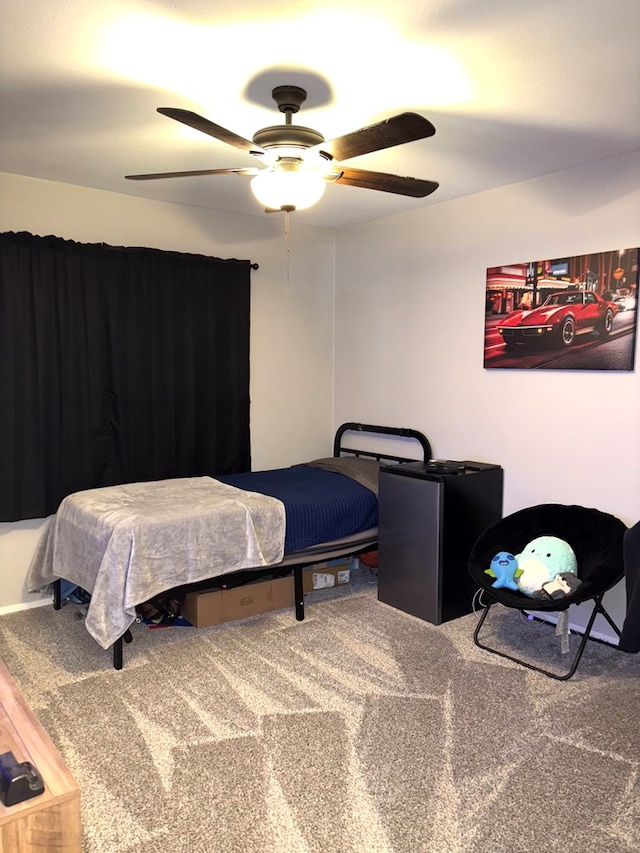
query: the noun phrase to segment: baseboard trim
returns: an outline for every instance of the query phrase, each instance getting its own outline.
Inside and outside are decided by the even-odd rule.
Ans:
[[[617,647],[619,643],[619,638],[614,634],[609,635],[592,629],[589,635],[590,639],[596,640],[611,646]],[[530,616],[537,620],[547,622],[551,624],[557,624],[557,616],[549,614],[545,614],[538,612],[526,611]],[[570,632],[575,634],[584,635],[586,627],[570,622],[569,626]]]
[[[44,606],[51,606],[53,599],[50,597],[46,597],[41,600],[33,602],[25,602],[13,605],[8,605],[0,607],[0,616],[12,613]]]

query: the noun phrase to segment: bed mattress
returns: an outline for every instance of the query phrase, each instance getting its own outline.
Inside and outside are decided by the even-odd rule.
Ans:
[[[313,545],[338,539],[377,527],[378,505],[376,494],[370,489],[348,476],[308,465],[304,464],[286,468],[230,475],[216,476],[217,480],[244,490],[256,492],[276,498],[285,505],[286,527],[284,546],[285,554],[306,549]]]

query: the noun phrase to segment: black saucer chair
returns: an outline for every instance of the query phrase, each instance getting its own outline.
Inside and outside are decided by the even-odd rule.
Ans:
[[[543,504],[518,511],[504,518],[483,532],[473,547],[469,559],[469,572],[482,591],[481,601],[485,606],[474,633],[474,641],[476,646],[559,680],[568,680],[575,672],[597,615],[601,614],[620,638],[621,632],[603,606],[602,600],[605,593],[624,577],[623,542],[626,526],[619,518],[596,509],[573,505]],[[593,609],[576,654],[567,673],[560,675],[485,644],[478,638],[492,605],[498,604],[528,613],[565,611],[573,604],[579,604],[593,601]],[[569,543],[576,555],[579,578],[582,582],[576,591],[558,600],[543,600],[530,597],[521,592],[492,586],[494,579],[485,572],[494,556],[502,550],[518,555],[532,539],[546,535],[558,537]]]

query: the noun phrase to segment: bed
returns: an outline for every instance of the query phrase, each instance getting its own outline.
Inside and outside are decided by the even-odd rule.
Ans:
[[[302,568],[318,562],[359,553],[377,546],[377,473],[379,465],[431,459],[431,448],[427,437],[415,430],[349,422],[341,425],[334,436],[333,456],[276,470],[211,477],[198,477],[129,484],[79,492],[66,497],[44,531],[28,572],[27,587],[32,593],[53,586],[54,609],[60,609],[60,581],[69,580],[91,594],[84,625],[103,649],[113,646],[114,668],[122,669],[122,643],[131,641],[130,627],[137,617],[136,608],[160,593],[242,571],[258,577],[267,573],[293,573],[296,619],[304,619]]]

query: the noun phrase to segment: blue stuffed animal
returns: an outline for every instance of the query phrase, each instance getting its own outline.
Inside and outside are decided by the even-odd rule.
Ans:
[[[517,591],[519,588],[516,579],[522,574],[522,570],[518,566],[518,562],[515,556],[509,552],[501,551],[494,556],[492,560],[489,568],[484,572],[497,579],[491,584],[495,588],[505,588]]]

